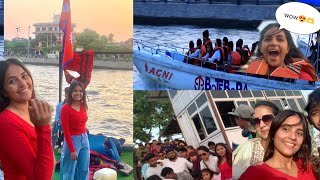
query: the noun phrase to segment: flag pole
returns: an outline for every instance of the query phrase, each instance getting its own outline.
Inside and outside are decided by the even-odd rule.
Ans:
[[[59,55],[59,102],[63,101],[62,100],[62,82],[63,76],[62,61],[63,63],[62,57],[62,53],[60,50]]]

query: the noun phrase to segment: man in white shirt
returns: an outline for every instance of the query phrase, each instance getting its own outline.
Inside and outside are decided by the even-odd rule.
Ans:
[[[150,166],[149,167],[146,172],[146,176],[147,178],[153,175],[156,175],[162,178],[163,179],[160,174],[161,174],[162,166],[160,166],[157,162],[158,158],[156,157],[155,156],[153,153],[150,153],[146,155],[145,160],[146,161],[147,161]]]
[[[164,167],[169,167],[173,169],[174,171],[174,173],[179,173],[183,171],[189,172],[188,168],[189,169],[191,169],[193,168],[193,164],[186,159],[184,158],[177,157],[176,152],[173,150],[168,150],[167,153],[167,158],[164,163]]]

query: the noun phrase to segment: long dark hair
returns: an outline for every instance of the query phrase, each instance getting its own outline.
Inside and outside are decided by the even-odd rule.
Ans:
[[[272,122],[267,140],[267,148],[266,148],[263,161],[265,162],[273,156],[275,147],[273,138],[274,138],[276,133],[286,119],[292,116],[298,116],[303,126],[303,142],[300,149],[293,155],[293,159],[296,160],[301,159],[303,163],[301,166],[302,166],[303,172],[306,171],[308,163],[310,162],[311,150],[311,139],[308,126],[307,121],[305,117],[302,113],[291,110],[285,110],[280,112],[278,112],[280,113],[276,116],[274,121]]]
[[[226,151],[226,154],[225,154],[227,162],[230,167],[232,167],[232,155],[227,146],[225,145],[227,144],[221,143],[217,143],[215,146],[215,151],[217,155],[218,159],[217,165],[219,166],[222,160],[222,157],[217,154],[217,147],[220,146],[224,147]]]
[[[285,29],[281,29],[285,34],[286,38],[288,43],[289,51],[285,57],[284,62],[286,65],[290,63],[294,63],[292,61],[292,58],[298,58],[306,60],[306,59],[299,49],[296,47],[294,43],[291,35],[289,31]],[[265,35],[268,30],[274,27],[280,28],[280,24],[276,23],[272,23],[268,25],[260,32],[260,36],[259,43],[256,56],[259,57],[263,56],[262,52],[261,51],[261,47]]]
[[[88,109],[86,99],[86,92],[83,84],[79,81],[73,81],[70,85],[68,94],[68,98],[66,102],[67,104],[71,105],[73,101],[72,94],[76,86],[80,86],[83,92],[83,96],[81,100],[81,104],[84,105],[85,108]]]
[[[10,65],[16,65],[21,67],[28,75],[31,78],[32,82],[33,89],[32,92],[32,97],[30,98],[35,98],[34,86],[33,79],[30,72],[20,60],[14,58],[10,58],[4,61],[0,61],[0,112],[1,112],[9,105],[10,101],[11,100],[7,97],[5,95],[4,85],[5,77],[6,74],[8,69],[9,69]]]

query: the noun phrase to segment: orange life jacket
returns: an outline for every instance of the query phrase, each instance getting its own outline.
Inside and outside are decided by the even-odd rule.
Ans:
[[[201,57],[205,56],[206,52],[206,48],[207,44],[211,42],[211,41],[209,38],[206,42],[205,41],[201,47]]]
[[[221,54],[220,59],[219,63],[223,63],[224,57],[224,49],[222,47],[216,46],[215,47],[213,51],[214,52],[218,50],[219,48],[220,51],[220,56]]]
[[[229,72],[234,73],[238,71],[240,67],[241,63],[241,54],[240,56],[239,52],[235,51],[236,52],[232,51],[230,53],[232,61],[231,60],[231,64],[230,67]]]
[[[274,70],[270,75],[271,76],[287,78],[298,79],[302,79],[310,81],[318,81],[318,78],[316,74],[315,75],[315,70],[313,66],[307,62],[305,60],[296,58],[292,58],[293,63],[290,64],[283,67],[279,67]],[[251,63],[246,70],[246,73],[255,74],[266,75],[268,69],[268,65],[266,61],[264,60],[256,60]],[[311,77],[301,77],[301,74],[305,75],[306,74]]]

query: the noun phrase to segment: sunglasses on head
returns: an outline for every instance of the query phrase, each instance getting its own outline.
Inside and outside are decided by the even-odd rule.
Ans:
[[[252,120],[254,125],[256,126],[261,124],[260,123],[262,120],[264,124],[269,125],[271,124],[274,119],[274,116],[272,114],[266,115],[262,116],[261,120],[260,118],[255,118]]]
[[[203,153],[198,155],[201,157],[208,155],[206,154],[208,153]]]

